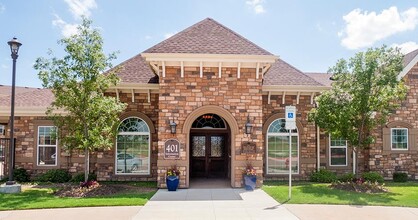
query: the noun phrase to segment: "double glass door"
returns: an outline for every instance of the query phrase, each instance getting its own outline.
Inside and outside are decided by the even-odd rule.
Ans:
[[[190,162],[191,176],[194,177],[226,177],[227,173],[227,159],[226,144],[225,135],[221,134],[193,134],[190,141],[191,145],[191,158]]]

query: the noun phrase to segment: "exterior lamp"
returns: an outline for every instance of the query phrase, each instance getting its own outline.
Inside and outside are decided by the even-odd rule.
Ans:
[[[14,149],[15,144],[14,137],[14,118],[15,96],[15,91],[16,61],[18,57],[18,53],[19,49],[22,44],[16,39],[18,38],[14,38],[8,42],[9,47],[10,46],[12,61],[13,59],[12,78],[12,85],[11,102],[11,106],[10,127],[10,139],[9,168],[9,178],[7,182],[6,181],[6,185],[14,185],[15,183],[13,180],[14,155],[15,154]]]
[[[170,125],[171,134],[176,134],[176,127],[177,125],[174,121],[173,119],[172,123],[171,121],[169,125]]]
[[[250,133],[251,135],[252,131],[253,126],[250,122],[249,116],[247,116],[247,120],[245,126],[245,134],[249,135]]]

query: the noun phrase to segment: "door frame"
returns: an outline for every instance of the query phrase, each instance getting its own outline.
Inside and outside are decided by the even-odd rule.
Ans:
[[[211,146],[207,147],[211,142],[210,137],[215,136],[223,136],[224,138],[224,157],[223,155],[225,170],[226,171],[223,177],[224,178],[231,178],[230,173],[228,169],[228,166],[230,166],[231,161],[230,134],[228,125],[226,129],[191,129],[190,132],[189,139],[190,147],[192,147],[192,137],[197,136],[204,136],[206,137],[205,144],[205,173],[204,178],[210,178],[210,157],[208,160],[209,155],[210,147]],[[193,159],[191,150],[190,148],[189,159],[189,171],[190,171],[189,175],[191,176],[193,168],[192,167],[192,161]]]

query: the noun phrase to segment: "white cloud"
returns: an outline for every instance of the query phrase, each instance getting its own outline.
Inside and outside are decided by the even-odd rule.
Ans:
[[[153,39],[152,38],[152,37],[148,35],[147,34],[144,38],[147,40]]]
[[[396,47],[400,48],[401,52],[404,54],[406,54],[415,50],[418,49],[418,44],[415,42],[410,41],[400,44],[392,44],[391,47]]]
[[[82,17],[80,16],[90,17],[91,13],[91,10],[97,8],[97,4],[96,4],[95,0],[65,0],[69,7],[69,9],[75,19],[78,19]]]
[[[257,14],[261,14],[266,12],[263,5],[262,5],[264,2],[264,0],[250,0],[246,1],[246,4],[250,6],[254,11]]]
[[[61,29],[61,34],[65,37],[69,37],[77,33],[78,32],[77,28],[77,24],[70,24],[61,19],[57,14],[54,14],[55,18],[52,22],[53,25],[56,26]]]
[[[178,32],[172,32],[164,34],[164,38],[167,39],[171,37],[177,33]]]
[[[0,3],[0,14],[4,12],[6,9],[4,5]]]
[[[399,13],[396,6],[395,8],[394,6],[384,10],[379,14],[373,11],[369,13],[360,9],[356,9],[342,17],[346,23],[346,25],[343,30],[338,33],[338,36],[342,38],[341,44],[348,49],[357,49],[373,45],[375,42],[383,39],[395,34],[406,31],[415,29],[418,24],[418,9],[414,7]]]

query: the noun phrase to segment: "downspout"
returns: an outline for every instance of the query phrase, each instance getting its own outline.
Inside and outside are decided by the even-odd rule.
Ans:
[[[352,166],[353,174],[356,174],[356,161],[357,163],[356,158],[356,153],[353,147],[353,161]]]
[[[320,130],[319,126],[316,126],[317,134],[317,171],[321,170],[320,169]]]

